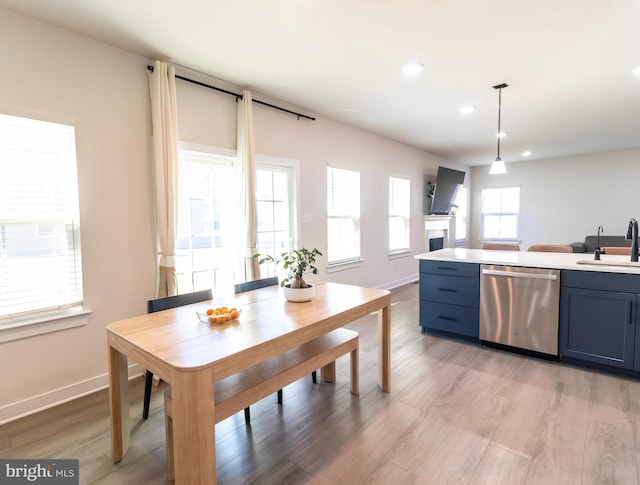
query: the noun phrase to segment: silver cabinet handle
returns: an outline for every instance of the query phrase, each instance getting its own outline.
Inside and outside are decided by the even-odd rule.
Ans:
[[[550,280],[554,281],[557,279],[557,275],[553,274],[542,274],[532,273],[516,272],[496,270],[484,269],[483,268],[482,273],[486,275],[499,276],[518,278],[526,278],[535,279]]]

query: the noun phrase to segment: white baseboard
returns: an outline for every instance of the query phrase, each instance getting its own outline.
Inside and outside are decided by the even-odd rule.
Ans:
[[[108,374],[105,374],[50,391],[19,401],[5,405],[0,407],[0,425],[4,424],[35,413],[92,393],[108,387]],[[139,365],[133,364],[128,369],[129,379],[140,376],[145,370]]]
[[[387,283],[379,287],[380,289],[391,290],[402,286],[408,284],[414,283],[419,281],[419,274],[416,274],[397,280]]]

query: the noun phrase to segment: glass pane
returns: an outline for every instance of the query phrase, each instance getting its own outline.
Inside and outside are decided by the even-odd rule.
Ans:
[[[257,200],[273,200],[273,195],[272,172],[258,169],[256,172],[256,196]]]
[[[390,217],[389,222],[389,249],[392,250],[406,249],[410,247],[409,241],[408,220],[403,217]]]
[[[328,218],[328,259],[330,262],[357,258],[360,256],[359,229],[359,224],[354,219],[346,217],[341,218],[335,217]]]
[[[500,216],[500,230],[502,238],[511,239],[516,239],[518,235],[518,217],[514,215],[507,215],[505,216]]]
[[[501,211],[501,204],[500,189],[483,189],[481,195],[481,209],[483,213],[495,213]]]
[[[273,171],[273,199],[277,201],[288,201],[289,199],[290,188],[289,183],[289,174],[285,172],[277,171]]]
[[[483,239],[497,239],[501,237],[500,224],[500,216],[485,215],[483,218]]]
[[[273,207],[274,213],[273,230],[278,231],[284,231],[288,230],[290,222],[289,221],[290,212],[289,209],[289,204],[286,202],[275,202]]]
[[[520,187],[502,188],[502,197],[501,212],[519,212],[519,208],[520,196],[519,198],[520,191]]]
[[[257,201],[256,207],[257,209],[258,227],[258,231],[262,232],[265,231],[270,231],[273,227],[274,222],[273,219],[273,207],[271,202]]]

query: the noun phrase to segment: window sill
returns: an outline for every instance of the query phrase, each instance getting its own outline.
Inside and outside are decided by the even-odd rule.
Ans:
[[[412,253],[410,249],[407,249],[403,250],[399,250],[391,252],[388,253],[388,259],[392,260],[407,257],[409,257]]]
[[[352,260],[341,262],[334,263],[327,266],[327,273],[331,273],[349,269],[362,266],[363,261],[361,258],[356,260]]]
[[[88,324],[91,311],[80,307],[43,314],[36,316],[32,316],[28,318],[11,320],[6,323],[0,323],[0,343],[16,340],[58,331],[81,326]]]

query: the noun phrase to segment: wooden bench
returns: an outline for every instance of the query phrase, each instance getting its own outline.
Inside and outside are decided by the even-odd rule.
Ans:
[[[322,381],[335,383],[335,360],[350,351],[351,375],[351,394],[359,395],[358,333],[344,328],[340,328],[236,374],[230,376],[214,384],[215,422],[219,422],[242,410],[256,402],[320,368]],[[171,388],[165,392],[165,424],[168,476],[169,480],[174,480],[172,407]]]

